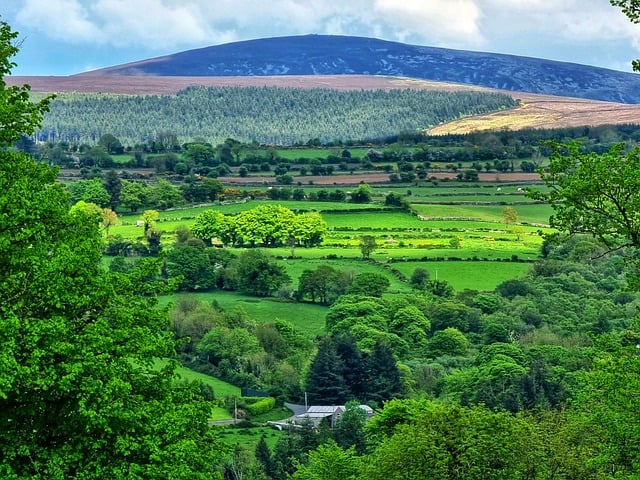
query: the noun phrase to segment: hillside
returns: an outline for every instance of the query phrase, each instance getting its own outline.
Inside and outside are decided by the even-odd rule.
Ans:
[[[323,75],[378,75],[406,77],[464,84],[513,91],[566,96],[624,103],[640,103],[640,75],[595,67],[528,57],[420,46],[360,37],[321,35],[267,38],[217,45],[111,67],[79,75],[172,76],[212,76],[217,77],[238,76]]]

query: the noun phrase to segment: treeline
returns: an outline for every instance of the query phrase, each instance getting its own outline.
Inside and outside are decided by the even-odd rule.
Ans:
[[[123,96],[93,94],[85,95],[62,95],[52,102],[50,111],[36,134],[39,141],[94,142],[104,134],[109,133],[132,145],[143,142],[163,131],[173,131],[183,142],[199,138],[215,143],[231,137],[247,143],[254,141],[263,144],[290,145],[316,138],[323,142],[339,139],[373,139],[395,134],[399,131],[422,129],[466,115],[474,115],[516,106],[516,102],[511,97],[502,94],[475,92],[446,92],[400,89],[387,91],[369,90],[343,92],[327,89],[304,89],[265,87],[191,87],[175,95]]]

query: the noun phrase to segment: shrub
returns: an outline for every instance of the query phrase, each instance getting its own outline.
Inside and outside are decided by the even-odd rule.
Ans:
[[[254,416],[255,416],[270,412],[275,406],[275,398],[271,397],[263,397],[252,403],[249,403],[248,398],[246,408],[249,413]]]

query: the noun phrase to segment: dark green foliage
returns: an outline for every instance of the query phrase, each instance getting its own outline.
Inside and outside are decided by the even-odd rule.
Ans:
[[[51,103],[51,112],[45,119],[40,134],[45,138],[55,131],[56,137],[65,140],[76,139],[83,125],[95,125],[92,135],[113,134],[123,142],[133,145],[149,138],[154,138],[149,147],[153,152],[172,151],[177,143],[176,135],[184,141],[199,138],[218,141],[231,137],[244,142],[255,141],[262,144],[292,144],[313,138],[322,143],[335,140],[378,138],[396,134],[400,130],[415,130],[456,118],[463,114],[485,113],[515,103],[507,95],[477,92],[446,92],[397,89],[386,91],[379,90],[341,91],[321,89],[238,87],[191,87],[175,95],[122,96],[66,95]],[[187,144],[191,160],[213,165],[223,162],[230,164],[234,161],[233,146],[225,145],[213,155],[209,144]],[[80,142],[88,142],[94,139],[81,134]],[[219,100],[225,98],[225,108],[220,108]]]
[[[404,394],[404,389],[401,382],[400,375],[392,350],[381,343],[376,343],[371,353],[365,358],[366,386],[366,400],[375,402],[379,405],[388,400],[395,398],[401,398]]]
[[[0,477],[10,479],[112,478],[179,479],[210,478],[222,450],[207,422],[208,408],[195,385],[175,385],[172,364],[161,370],[152,368],[154,358],[171,356],[175,346],[167,329],[167,313],[156,306],[156,294],[167,292],[166,286],[157,282],[159,262],[140,262],[131,274],[108,273],[101,267],[102,243],[98,220],[84,209],[69,210],[69,198],[61,184],[55,182],[56,172],[23,153],[6,149],[0,152],[0,340]],[[0,143],[17,140],[24,133],[32,133],[46,104],[30,104],[26,88],[5,89],[4,81],[0,81]],[[17,52],[12,42],[16,35],[5,22],[0,22],[0,75],[7,75],[12,65],[8,58]]]
[[[345,293],[355,295],[366,295],[376,297],[381,297],[386,292],[390,285],[390,282],[386,276],[375,272],[364,272],[356,275]]]
[[[345,411],[338,422],[334,433],[334,437],[338,445],[345,450],[353,446],[356,453],[362,455],[366,450],[365,428],[368,418],[367,412],[360,406],[358,402],[348,402]]]
[[[263,297],[272,295],[283,285],[291,281],[283,266],[276,263],[260,250],[252,249],[241,253],[237,258],[230,262],[228,269],[234,272],[237,276],[237,289],[241,292],[251,295]],[[225,287],[227,282],[225,276]]]
[[[349,390],[343,377],[344,363],[338,355],[333,342],[330,337],[324,337],[318,345],[318,350],[310,366],[306,384],[306,389],[309,400],[312,404],[329,405],[341,405],[345,403],[348,398]]]

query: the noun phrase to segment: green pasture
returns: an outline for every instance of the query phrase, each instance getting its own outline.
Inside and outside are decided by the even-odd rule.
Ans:
[[[458,293],[467,290],[492,291],[498,285],[507,280],[523,276],[531,267],[529,263],[489,261],[448,261],[428,262],[395,262],[390,265],[410,278],[415,269],[419,267],[428,269],[431,279],[447,280]]]
[[[190,382],[197,381],[209,386],[213,388],[214,394],[217,399],[222,399],[228,396],[240,396],[240,388],[211,376],[195,371],[181,365],[176,368],[176,372],[179,377]],[[161,368],[166,365],[169,361],[168,359],[156,359],[155,364],[156,368]]]
[[[490,221],[499,222],[503,220],[503,212],[506,205],[445,205],[423,204],[412,204],[412,208],[420,215],[429,218],[447,218],[460,219],[461,224],[465,219],[472,220]],[[522,222],[540,224],[548,224],[550,215],[553,213],[551,206],[544,204],[527,204],[525,205],[512,205],[518,214],[518,221]]]
[[[340,212],[322,213],[322,217],[325,221],[330,229],[341,229],[348,228],[354,230],[367,230],[388,229],[399,230],[409,228],[420,228],[424,227],[423,222],[416,217],[406,212],[398,210],[399,211],[365,212]]]
[[[277,151],[279,157],[283,159],[292,160],[300,158],[308,158],[312,159],[316,158],[321,159],[325,159],[330,155],[334,155],[340,157],[344,148],[342,147],[330,148],[301,148],[279,149]],[[367,147],[351,147],[346,149],[351,153],[351,160],[355,160],[363,157],[368,152],[369,148]],[[345,159],[345,161],[349,161],[349,159]]]
[[[322,332],[324,328],[324,320],[328,307],[307,303],[300,303],[248,296],[233,292],[215,290],[217,291],[182,294],[190,296],[207,303],[216,302],[223,310],[231,310],[240,306],[251,319],[259,323],[265,323],[272,322],[278,319],[286,320],[292,323],[304,333],[312,337]],[[165,297],[165,302],[172,299]]]
[[[409,290],[408,285],[397,278],[380,264],[363,261],[359,259],[349,258],[332,259],[330,260],[315,258],[317,259],[289,259],[280,261],[285,265],[288,273],[291,277],[294,288],[298,289],[298,279],[304,270],[313,270],[322,265],[328,265],[338,270],[352,272],[355,274],[372,272],[381,274],[388,278],[390,283],[389,291],[396,292],[401,292]]]
[[[226,444],[231,446],[242,445],[254,451],[257,444],[263,435],[267,444],[273,451],[278,439],[282,435],[286,433],[270,427],[257,427],[247,428],[228,426],[223,427],[216,427],[219,438]]]

